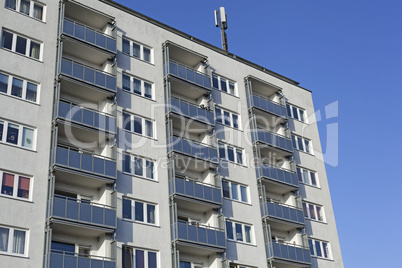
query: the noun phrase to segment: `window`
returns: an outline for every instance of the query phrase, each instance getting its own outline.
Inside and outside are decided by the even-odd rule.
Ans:
[[[328,259],[331,259],[331,256],[329,244],[328,242],[318,240],[309,238],[308,240],[309,242],[310,254],[313,256],[320,257]]]
[[[247,203],[248,203],[248,193],[247,186],[241,185],[237,183],[231,182],[226,180],[222,180],[222,184],[223,196],[230,199],[235,200],[241,201]]]
[[[0,175],[1,189],[0,196],[3,195],[24,199],[30,199],[31,179],[32,178],[0,170]]]
[[[126,38],[123,38],[123,53],[124,53],[147,62],[153,63],[152,53],[152,49],[143,45],[130,40]]]
[[[302,205],[303,205],[303,209],[304,215],[306,218],[319,221],[324,222],[324,216],[323,207],[318,205],[316,205],[309,203],[303,202]]]
[[[239,119],[239,115],[233,113],[222,109],[217,107],[215,109],[215,115],[216,121],[227,126],[239,129],[240,124]]]
[[[123,246],[122,253],[122,268],[157,268],[157,252],[155,251],[146,250],[142,249],[138,249],[126,246]]]
[[[124,74],[122,75],[123,85],[123,90],[125,90],[141,96],[143,96],[150,99],[153,99],[154,93],[153,84],[134,77],[129,76],[129,75]]]
[[[154,161],[137,156],[135,156],[123,153],[123,172],[129,173],[133,175],[150,179],[154,179],[155,177]]]
[[[180,261],[180,263],[179,268],[202,268],[205,266],[201,263],[197,263],[184,261]]]
[[[11,75],[3,73],[0,73],[0,92],[30,101],[35,102],[37,102],[38,86],[37,84],[21,79],[15,77]]]
[[[220,142],[218,143],[219,149],[219,157],[222,159],[226,159],[226,160],[240,164],[243,164],[244,162],[243,149],[234,147]]]
[[[287,111],[288,117],[301,121],[305,123],[307,123],[307,120],[305,110],[302,109],[294,106],[290,104],[287,104],[286,107],[287,107]]]
[[[20,36],[14,33],[8,32],[10,31],[3,30],[1,43],[2,47],[23,55],[39,60],[40,60],[40,56],[41,44],[30,39],[25,37]]]
[[[253,240],[252,235],[252,229],[251,225],[244,224],[230,221],[226,220],[226,224],[227,240],[233,240],[248,243],[252,243]]]
[[[10,254],[25,255],[27,251],[26,248],[26,243],[25,243],[27,236],[27,231],[11,227],[1,226],[0,227],[0,252],[6,253]]]
[[[240,265],[238,264],[230,263],[229,266],[229,268],[251,268],[248,266]]]
[[[308,140],[299,136],[293,135],[292,136],[292,140],[293,148],[310,154],[313,154],[312,143]]]
[[[154,122],[150,120],[142,118],[141,117],[130,114],[123,112],[123,128],[126,130],[145,136],[149,137],[154,138]]]
[[[44,6],[39,4],[39,3],[33,1],[23,0],[6,0],[5,3],[5,7],[19,12],[39,20],[44,20]]]
[[[34,150],[34,138],[35,130],[24,126],[0,120],[0,142],[9,144],[13,144],[17,146],[23,147]]]
[[[156,219],[155,215],[156,211],[156,206],[153,204],[146,203],[129,199],[125,198],[123,198],[123,218],[128,219],[139,222],[143,222],[151,224],[156,224]]]
[[[232,95],[237,96],[237,90],[236,92],[235,82],[228,80],[219,76],[215,74],[213,74],[212,77],[213,84],[213,88],[223,91]]]
[[[301,182],[310,185],[319,187],[318,182],[318,178],[316,172],[305,169],[306,168],[297,167],[297,173],[299,182]]]

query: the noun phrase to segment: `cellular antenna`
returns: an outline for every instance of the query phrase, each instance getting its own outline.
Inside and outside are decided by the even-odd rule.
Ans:
[[[220,7],[219,10],[215,10],[214,13],[215,19],[215,23],[216,27],[220,27],[221,29],[222,48],[226,51],[228,51],[228,49],[227,36],[225,31],[228,27],[227,22],[227,14],[225,13],[225,9],[224,7]]]

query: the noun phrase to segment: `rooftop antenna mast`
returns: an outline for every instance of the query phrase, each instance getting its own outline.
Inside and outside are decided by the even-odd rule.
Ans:
[[[228,50],[227,36],[225,31],[228,27],[227,22],[227,16],[225,12],[225,8],[224,7],[220,7],[219,10],[215,10],[214,12],[215,18],[215,23],[216,27],[220,27],[221,28],[221,32],[222,46],[225,51],[229,51]]]

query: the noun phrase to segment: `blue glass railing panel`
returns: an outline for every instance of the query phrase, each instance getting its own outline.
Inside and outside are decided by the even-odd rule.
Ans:
[[[110,258],[106,258],[95,256],[82,257],[74,253],[57,251],[50,253],[50,261],[49,268],[116,268],[116,262],[111,260]]]
[[[184,153],[191,156],[209,161],[216,163],[218,163],[217,150],[216,148],[210,147],[199,143],[184,139],[174,136],[172,140],[173,142],[173,150],[182,153]]]
[[[214,125],[214,123],[215,125],[213,112],[199,107],[198,106],[183,100],[176,98],[172,97],[171,100],[170,111],[176,113],[180,115],[185,116],[190,118],[207,124]]]
[[[256,131],[255,129],[256,135],[254,135],[257,139],[257,141],[285,150],[292,152],[293,152],[293,148],[291,139],[271,132],[260,129],[257,129]]]
[[[169,73],[173,75],[177,76],[185,80],[203,87],[209,89],[211,89],[211,81],[210,76],[203,73],[197,71],[192,68],[186,66],[171,60],[169,62]]]
[[[64,33],[71,36],[76,37],[76,38],[101,48],[105,49],[113,53],[116,53],[116,39],[113,37],[102,33],[83,24],[74,21],[69,19],[64,19],[63,32]]]
[[[218,247],[226,247],[225,239],[225,235],[224,231],[219,229],[208,227],[203,227],[189,224],[186,222],[179,221],[177,224],[178,238],[180,240],[184,240],[188,242],[198,243],[211,246]]]
[[[304,215],[302,210],[298,208],[283,204],[272,203],[270,202],[266,202],[262,204],[261,205],[261,209],[263,217],[267,216],[287,221],[291,221],[299,224],[303,224],[305,223],[304,219]]]
[[[259,174],[261,178],[262,177],[268,178],[270,179],[297,187],[299,186],[297,175],[296,173],[270,166],[264,165],[260,167],[257,167],[257,170],[261,168],[261,170]]]
[[[308,248],[296,245],[288,244],[284,244],[275,242],[271,242],[266,245],[266,249],[268,258],[276,258],[289,261],[310,264],[311,262],[311,257]]]
[[[187,180],[183,178],[176,178],[172,181],[174,186],[170,189],[173,189],[174,193],[196,198],[202,200],[221,204],[222,200],[220,188],[208,184],[197,182],[193,180]]]
[[[254,106],[255,107],[267,112],[274,114],[281,117],[287,118],[287,114],[286,107],[278,103],[272,101],[263,97],[256,95],[252,95],[251,97],[250,95],[248,102],[250,107]]]

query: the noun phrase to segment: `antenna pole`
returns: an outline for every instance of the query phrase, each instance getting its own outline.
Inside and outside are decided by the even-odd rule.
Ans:
[[[229,51],[228,50],[227,35],[224,28],[222,26],[221,29],[221,34],[222,42],[222,46],[225,51]]]
[[[221,31],[221,36],[222,48],[226,51],[228,51],[228,48],[227,35],[225,31],[228,27],[227,22],[227,16],[225,12],[225,8],[224,7],[220,7],[220,9],[214,11],[216,28],[217,27],[220,27]]]

